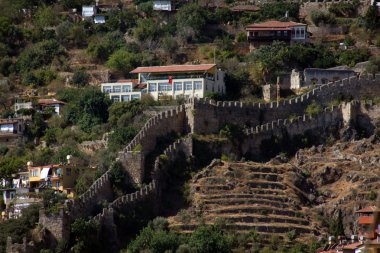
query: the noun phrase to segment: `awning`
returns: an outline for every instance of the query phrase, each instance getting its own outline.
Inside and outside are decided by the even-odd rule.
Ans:
[[[41,170],[40,179],[45,179],[49,176],[48,175],[50,168],[44,168]]]

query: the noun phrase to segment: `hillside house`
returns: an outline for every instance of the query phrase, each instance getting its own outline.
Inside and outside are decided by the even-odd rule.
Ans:
[[[42,111],[44,111],[49,108],[52,108],[54,113],[58,115],[60,115],[60,114],[65,103],[61,101],[54,99],[39,99],[37,103],[39,108],[38,109]]]
[[[282,41],[290,44],[295,43],[303,43],[307,42],[308,38],[307,28],[307,24],[293,22],[271,21],[266,22],[248,25],[246,28],[247,38],[250,44],[250,49],[251,51],[260,46],[266,44],[270,44],[274,41]]]
[[[138,79],[139,83],[146,84],[147,88],[147,93],[151,95],[156,100],[166,97],[171,97],[175,99],[182,98],[186,98],[184,99],[195,97],[200,98],[204,98],[207,93],[214,93],[225,94],[225,73],[221,70],[217,68],[216,64],[202,64],[198,65],[179,65],[165,66],[143,67],[139,67],[129,73],[138,74]]]
[[[167,66],[141,67],[137,68],[129,73],[138,74],[138,79],[122,80],[112,83],[104,83],[100,86],[103,92],[109,94],[111,100],[115,102],[122,101],[129,101],[133,99],[140,99],[143,94],[150,94],[156,100],[171,98],[177,99],[182,98],[193,98],[191,97],[203,98],[208,93],[216,93],[225,94],[224,72],[217,68],[215,64],[202,64],[200,65],[177,65]]]
[[[51,189],[63,192],[73,197],[73,189],[75,181],[78,178],[80,170],[71,165],[54,164],[50,165],[40,166],[32,166],[32,163],[28,162],[29,182],[29,188],[34,189]]]
[[[82,6],[82,18],[84,19],[91,18],[97,13],[97,9],[95,5],[91,5],[87,6]]]
[[[158,11],[172,11],[172,4],[171,0],[154,0],[153,3],[153,10]]]
[[[0,119],[0,143],[7,143],[12,142],[18,139],[22,138],[25,128],[25,122],[23,118],[11,118],[7,119]]]

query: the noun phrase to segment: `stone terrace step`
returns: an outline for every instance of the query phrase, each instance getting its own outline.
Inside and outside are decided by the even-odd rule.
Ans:
[[[214,195],[201,195],[198,197],[202,200],[207,202],[212,201],[217,201],[235,199],[253,199],[268,200],[280,202],[288,202],[289,200],[288,196],[284,195],[279,195],[259,194],[227,194],[223,195],[221,194],[218,194]]]
[[[242,231],[251,231],[253,230],[259,233],[279,233],[283,234],[294,230],[300,234],[311,233],[315,232],[307,226],[298,225],[283,223],[269,224],[265,223],[249,224],[236,223],[234,224],[226,224],[225,228],[228,229],[239,232]],[[192,231],[196,229],[198,225],[196,224],[191,224],[183,225],[185,224],[177,225],[179,224],[171,226],[171,228],[178,229],[184,231]]]
[[[250,205],[252,206],[226,206],[219,208],[215,208],[211,210],[207,210],[209,214],[213,213],[218,214],[243,214],[241,213],[250,214],[268,214],[281,215],[293,217],[297,217],[298,216],[295,211],[289,209],[277,208],[276,208],[272,206],[256,205],[254,206]]]
[[[256,198],[242,199],[235,199],[229,198],[231,199],[211,200],[207,200],[203,201],[206,206],[208,207],[207,209],[213,208],[214,205],[221,206],[241,205],[245,205],[256,204],[272,206],[282,208],[288,208],[290,204],[283,202],[279,202],[275,200],[268,200]]]
[[[271,215],[266,216],[243,214],[238,214],[240,215],[226,216],[227,215],[219,216],[208,216],[207,215],[206,220],[214,221],[219,218],[222,218],[228,222],[239,223],[269,223],[273,224],[278,223],[284,223],[300,225],[305,225],[305,226],[309,225],[309,221],[305,219],[296,217],[280,216],[276,215],[277,216],[269,216]]]

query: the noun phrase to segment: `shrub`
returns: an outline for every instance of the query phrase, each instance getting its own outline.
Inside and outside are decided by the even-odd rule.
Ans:
[[[310,116],[314,116],[320,113],[321,111],[322,113],[322,108],[320,104],[318,104],[314,99],[311,104],[309,104],[305,110],[305,113],[309,115]]]
[[[212,226],[202,225],[197,228],[192,234],[189,241],[189,246],[194,249],[198,253],[206,253],[213,252],[226,253],[231,251],[231,243],[227,236],[223,232],[220,228],[216,226]]]
[[[317,10],[313,10],[311,13],[311,18],[313,22],[316,26],[319,26],[323,24],[328,24],[333,25],[337,23],[335,16],[332,14]]]
[[[72,80],[71,80],[73,84],[77,85],[78,87],[82,87],[88,84],[88,83],[90,79],[90,75],[86,72],[82,70],[76,70],[73,75]]]
[[[377,198],[377,192],[376,192],[373,190],[371,190],[369,194],[369,198],[371,201],[375,201]]]

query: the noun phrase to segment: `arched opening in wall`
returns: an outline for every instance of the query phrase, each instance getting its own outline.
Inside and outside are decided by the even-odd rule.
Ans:
[[[313,78],[312,77],[311,82],[312,85],[316,85],[318,83],[318,79],[317,78]]]
[[[206,120],[205,119],[203,123],[205,124],[203,125],[207,127],[209,124],[210,123]]]

